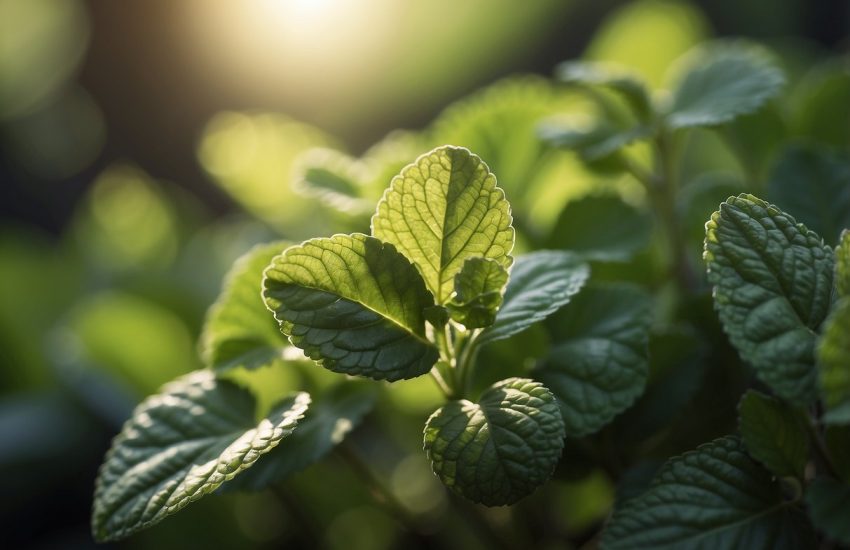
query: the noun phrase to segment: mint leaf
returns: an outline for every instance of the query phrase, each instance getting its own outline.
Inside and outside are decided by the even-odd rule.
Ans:
[[[320,148],[310,150],[298,157],[297,164],[293,171],[294,188],[303,194],[316,197],[332,207],[345,212],[364,212],[371,208],[371,204],[363,199],[363,181],[367,176],[365,167],[360,161],[336,150]]]
[[[835,286],[838,295],[842,297],[850,296],[850,229],[845,229],[840,236],[839,243],[835,251],[836,263]]]
[[[561,213],[552,231],[548,244],[549,248],[564,249],[574,252],[587,259],[605,261],[625,261],[649,244],[652,228],[652,220],[649,213],[626,203],[619,197],[612,195],[592,195],[568,203]]]
[[[262,490],[320,460],[347,436],[362,420],[365,415],[373,408],[376,396],[375,386],[367,381],[360,380],[341,381],[326,390],[314,401],[299,424],[298,428],[286,441],[269,452],[261,462],[221,488],[229,492],[234,490],[255,491]]]
[[[826,422],[843,424],[850,423],[850,297],[844,297],[836,305],[824,324],[823,333],[818,343],[817,352],[821,394],[826,410],[824,416]]]
[[[533,376],[547,386],[557,397],[569,437],[577,437],[596,432],[627,408],[643,393],[648,373],[648,349],[649,330],[652,319],[650,298],[638,288],[628,285],[604,286],[588,285],[566,306],[555,314],[547,323],[551,330],[552,348],[548,356],[533,372]]]
[[[850,486],[841,482],[827,478],[817,478],[808,486],[805,497],[810,516],[815,527],[824,533],[831,539],[844,545],[850,545]]]
[[[702,445],[695,450],[667,461],[645,493],[626,502],[622,508],[616,510],[602,537],[601,545],[608,550],[627,549],[734,548],[760,548],[783,549],[814,548],[814,536],[803,511],[784,499],[781,483],[745,453],[741,440],[736,437],[727,436]]]
[[[781,477],[792,476],[802,479],[808,455],[808,436],[806,428],[806,420],[800,413],[778,399],[750,390],[741,399],[739,406],[739,430],[747,450],[751,456],[762,463],[775,474]]]
[[[571,61],[559,64],[555,70],[555,78],[566,83],[588,86],[601,86],[616,92],[621,95],[640,118],[647,118],[651,111],[651,105],[648,91],[644,82],[636,75],[624,68],[613,64],[601,62]]]
[[[435,304],[414,266],[391,245],[360,233],[310,240],[276,257],[265,272],[264,287],[265,302],[292,343],[329,370],[391,381],[415,377],[428,372],[439,356],[437,350],[426,338],[423,310]]]
[[[506,269],[513,262],[510,253],[514,244],[514,232],[509,205],[502,190],[496,186],[496,179],[481,159],[466,149],[452,146],[443,146],[423,155],[394,178],[372,219],[372,232],[375,237],[393,245],[416,265],[439,305],[446,303],[453,292],[453,280],[467,258],[477,256],[493,259]]]
[[[294,430],[298,421],[304,414],[310,401],[309,395],[302,392],[286,398],[258,423],[255,418],[255,402],[250,393],[230,382],[217,380],[213,372],[204,370],[192,373],[164,386],[159,393],[148,398],[139,405],[114,441],[102,467],[96,484],[92,526],[95,538],[101,542],[123,538],[151,526],[212,491],[250,466],[263,454],[269,451]]]
[[[447,304],[452,319],[471,329],[485,327],[493,324],[497,312],[503,301],[503,293],[508,280],[508,272],[496,261],[484,258],[470,258],[465,261],[461,270],[455,277],[454,294]]]
[[[743,194],[725,201],[707,223],[704,258],[707,264],[709,282],[714,286],[714,302],[725,331],[744,359],[753,365],[759,377],[781,397],[798,405],[808,404],[815,397],[817,372],[814,367],[814,350],[817,331],[830,309],[834,261],[832,250],[824,245],[820,237],[775,207],[751,195]]]
[[[261,292],[263,272],[273,257],[281,253],[290,244],[280,241],[257,246],[238,259],[227,275],[220,296],[209,310],[200,337],[202,356],[206,366],[223,371],[238,367],[251,369],[263,366],[280,356],[282,349],[289,345],[281,334],[273,317],[265,308]]]
[[[440,408],[428,419],[424,434],[424,445],[435,473],[447,487],[470,500],[491,506],[512,504],[531,493],[549,478],[560,457],[563,445],[564,427],[555,399],[549,391],[539,383],[526,379],[512,378],[496,383],[484,392],[477,404],[466,400],[452,401]]]
[[[667,123],[672,129],[699,126],[711,126],[726,123],[741,115],[752,113],[762,107],[768,100],[777,95],[785,83],[785,77],[765,50],[755,46],[743,43],[720,43],[702,47],[685,56],[673,93],[672,106],[667,116]]]
[[[538,128],[538,136],[544,141],[554,146],[576,150],[585,162],[595,162],[607,158],[633,142],[651,136],[651,128],[641,125],[625,129],[603,123],[590,129],[576,128],[553,119],[542,123]]]
[[[509,282],[505,292],[503,304],[496,316],[494,324],[483,331],[477,339],[480,345],[509,337],[546,318],[568,302],[582,287],[589,277],[589,267],[574,255],[567,252],[551,251],[538,251],[518,257],[511,273]]]
[[[771,173],[767,190],[767,198],[779,207],[795,216],[797,220],[823,237],[827,244],[835,245],[843,228],[850,228],[850,155],[836,153],[824,148],[807,145],[794,145],[784,151]]]

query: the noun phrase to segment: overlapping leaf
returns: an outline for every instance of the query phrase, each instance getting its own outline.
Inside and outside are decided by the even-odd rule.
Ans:
[[[827,478],[817,478],[807,487],[806,502],[813,524],[831,539],[844,545],[850,545],[850,485]]]
[[[424,309],[435,304],[416,268],[391,245],[359,233],[310,240],[277,256],[265,272],[264,287],[265,303],[273,312],[290,341],[323,366],[333,371],[390,380],[415,377],[428,372],[437,359],[437,350],[425,337]]]
[[[638,116],[644,118],[648,116],[651,110],[651,105],[648,91],[645,84],[640,78],[621,67],[611,64],[595,62],[568,61],[556,66],[555,77],[562,82],[588,86],[599,86],[611,89],[621,95],[629,104]]]
[[[772,387],[779,396],[800,405],[809,403],[815,396],[817,375],[814,365],[814,350],[817,331],[827,314],[831,303],[834,258],[832,250],[824,245],[820,237],[775,207],[753,196],[743,194],[725,201],[706,225],[705,259],[707,263],[709,281],[714,287],[714,302],[724,329],[743,358],[754,366],[759,377]]]
[[[781,484],[765,469],[746,454],[742,442],[737,437],[724,437],[667,461],[646,493],[630,500],[614,514],[602,537],[602,548],[609,550],[720,548],[734,548],[788,550],[814,547],[815,539],[804,513],[791,502],[784,500]]]
[[[486,390],[477,404],[466,400],[452,401],[435,412],[426,423],[424,445],[432,464],[433,470],[447,487],[471,500],[491,506],[511,504],[528,495],[549,478],[561,454],[564,435],[564,426],[555,400],[551,393],[539,383],[527,379],[511,378],[495,384]]]
[[[577,437],[597,431],[632,404],[643,392],[648,374],[648,348],[649,330],[652,319],[650,298],[637,287],[624,285],[610,286],[597,286],[589,285],[546,323],[551,329],[553,345],[549,355],[533,372],[534,377],[544,383],[558,397],[568,436]]]
[[[258,423],[255,418],[255,401],[249,392],[227,381],[217,380],[212,371],[197,371],[163,387],[160,393],[150,397],[140,404],[113,443],[97,480],[92,525],[95,538],[100,541],[123,538],[158,522],[212,491],[250,466],[292,432],[307,409],[310,399],[306,393],[295,394],[285,399]]]
[[[460,272],[455,276],[454,293],[447,306],[452,318],[468,328],[480,328],[492,325],[503,300],[503,293],[508,280],[508,272],[496,261],[484,258],[473,257],[466,260]]]
[[[372,232],[375,237],[393,245],[416,265],[439,304],[444,304],[450,297],[453,290],[453,280],[467,258],[480,256],[494,260],[507,269],[513,260],[510,255],[514,242],[514,232],[509,205],[502,190],[496,186],[496,179],[481,159],[464,148],[443,146],[423,155],[394,178],[372,219]]]
[[[749,454],[779,476],[794,476],[801,480],[808,456],[808,436],[805,423],[805,417],[788,405],[779,400],[751,389],[742,398],[739,405],[739,431]]]
[[[850,423],[850,297],[844,297],[837,304],[825,323],[822,336],[818,343],[817,352],[821,394],[826,410],[823,418],[828,422],[846,424]]]

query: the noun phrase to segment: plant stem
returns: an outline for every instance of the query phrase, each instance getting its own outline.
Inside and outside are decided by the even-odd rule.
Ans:
[[[815,454],[822,466],[826,469],[829,474],[837,479],[841,479],[837,472],[837,468],[833,462],[829,452],[818,430],[816,422],[811,416],[807,415],[808,422],[806,422],[810,437],[813,443]]]

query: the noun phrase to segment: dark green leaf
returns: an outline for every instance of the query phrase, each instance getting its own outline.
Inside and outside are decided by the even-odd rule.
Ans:
[[[450,402],[435,412],[426,423],[424,445],[435,473],[447,487],[473,501],[492,506],[512,504],[531,493],[550,477],[560,457],[563,445],[564,427],[555,399],[549,391],[539,383],[519,378],[511,378],[497,383],[484,392],[478,404],[465,400]]]
[[[667,119],[668,125],[672,128],[719,125],[730,121],[738,116],[754,112],[760,108],[771,98],[777,95],[785,83],[785,76],[764,50],[744,43],[719,43],[702,47],[686,56],[683,69],[674,88],[672,106]]]
[[[773,169],[767,189],[768,199],[779,207],[791,214],[800,222],[823,237],[827,244],[835,245],[843,229],[850,228],[850,155],[840,154],[818,147],[802,145],[796,145],[786,149]]]
[[[850,485],[827,478],[817,478],[808,486],[806,493],[806,502],[812,522],[816,528],[824,533],[831,539],[845,545],[850,545]]]
[[[696,259],[701,251],[701,246],[705,238],[705,222],[717,209],[719,204],[731,196],[736,196],[745,190],[743,182],[734,174],[722,172],[710,172],[701,175],[686,184],[678,194],[676,204],[678,217],[682,224],[688,240],[692,245],[691,249]]]
[[[647,353],[649,330],[652,319],[650,298],[638,288],[624,284],[607,286],[588,285],[570,303],[547,321],[552,333],[552,348],[549,355],[533,372],[533,376],[544,383],[557,397],[569,437],[577,437],[596,432],[632,404],[643,393],[648,373],[648,360]]]
[[[830,456],[839,476],[846,482],[850,484],[850,423],[843,425],[827,425],[824,436],[825,443]]]
[[[808,436],[805,417],[791,407],[779,400],[750,389],[742,398],[739,404],[739,430],[748,452],[751,456],[762,463],[776,475],[782,477],[792,476],[802,479],[808,455]]]
[[[850,424],[850,297],[844,297],[837,304],[825,323],[822,335],[818,343],[817,351],[821,393],[826,411],[824,415],[824,420],[831,423]]]
[[[574,255],[566,252],[552,251],[539,251],[518,257],[512,270],[502,306],[497,314],[495,323],[480,334],[478,342],[482,344],[506,338],[523,331],[531,325],[544,319],[569,302],[570,298],[580,290],[589,276],[589,267]]]
[[[508,280],[508,272],[496,261],[489,259],[476,257],[467,259],[455,277],[454,287],[455,291],[447,306],[452,318],[468,328],[480,328],[492,325],[495,319],[496,313],[503,302],[503,293]]]
[[[92,526],[97,541],[117,540],[151,526],[212,491],[244,470],[290,435],[305,412],[310,401],[309,395],[302,392],[286,398],[258,423],[255,418],[255,401],[249,392],[229,382],[217,380],[213,371],[197,371],[164,386],[159,394],[150,397],[140,404],[115,440],[102,467],[96,484]]]
[[[560,215],[551,234],[548,244],[549,248],[565,249],[592,260],[613,261],[625,261],[649,244],[652,227],[652,219],[648,212],[630,205],[618,197],[611,195],[592,195],[568,203]]]
[[[779,396],[799,405],[806,405],[815,397],[817,373],[814,367],[814,350],[817,331],[827,314],[831,304],[834,259],[832,250],[824,245],[820,237],[775,207],[753,196],[742,194],[723,203],[706,225],[705,258],[708,269],[708,280],[714,287],[714,302],[725,331],[743,358],[754,366],[759,377],[772,387]]]
[[[452,146],[443,146],[423,155],[394,178],[372,219],[372,232],[375,237],[393,245],[416,265],[439,305],[447,302],[453,291],[454,279],[468,257],[489,257],[507,269],[512,263],[511,251],[514,244],[514,232],[509,205],[502,190],[496,184],[496,178],[480,158],[466,149]]]
[[[360,233],[310,240],[276,257],[265,273],[264,294],[267,307],[273,311],[283,330],[292,343],[329,370],[391,381],[418,376],[428,372],[437,359],[438,352],[425,336],[424,309],[434,305],[432,297],[414,266],[391,245]]]
[[[376,395],[374,384],[368,381],[353,380],[339,382],[324,392],[311,405],[305,416],[299,423],[298,429],[281,444],[268,453],[258,464],[221,488],[227,491],[239,490],[258,491],[266,488],[321,459],[353,430],[373,407]]]
[[[221,295],[209,310],[200,337],[203,358],[207,366],[221,371],[241,367],[250,369],[260,367],[281,356],[281,350],[289,344],[280,332],[274,319],[264,305],[262,295],[262,283],[263,271],[275,256],[281,253],[289,244],[281,241],[257,246],[237,260],[226,277]]]
[[[752,550],[814,548],[815,539],[804,513],[791,502],[784,501],[781,483],[747,455],[740,440],[735,437],[725,437],[703,445],[695,450],[671,459],[665,464],[646,493],[629,501],[614,514],[602,537],[601,546],[607,550],[738,548]]]

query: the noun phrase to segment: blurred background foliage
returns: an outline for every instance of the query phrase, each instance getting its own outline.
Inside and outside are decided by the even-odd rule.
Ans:
[[[91,547],[88,523],[93,481],[105,449],[134,404],[168,380],[201,366],[196,344],[203,318],[232,262],[255,243],[365,229],[375,201],[398,169],[435,144],[466,144],[489,163],[513,204],[520,249],[583,246],[558,240],[607,193],[639,208],[646,199],[631,176],[603,162],[587,162],[574,152],[547,148],[535,137],[540,120],[557,119],[581,126],[597,119],[598,103],[576,91],[554,85],[549,76],[558,61],[580,58],[618,62],[639,72],[661,95],[670,82],[669,67],[690,48],[712,37],[743,36],[761,41],[778,56],[791,82],[780,99],[725,132],[695,130],[684,149],[682,214],[698,266],[703,223],[719,201],[749,185],[762,184],[790,209],[808,198],[789,195],[778,180],[820,173],[833,176],[850,151],[850,5],[843,0],[730,1],[637,0],[513,2],[509,0],[398,2],[391,0],[247,0],[243,2],[58,0],[0,0],[0,519],[5,547]],[[286,544],[353,549],[409,547],[565,547],[567,540],[581,545],[609,511],[615,492],[641,486],[656,468],[651,462],[628,471],[617,488],[605,471],[569,443],[556,480],[513,509],[480,510],[450,497],[432,474],[421,450],[421,423],[441,400],[435,386],[425,378],[383,387],[375,410],[349,438],[348,447],[368,469],[358,472],[336,454],[300,473],[275,492],[231,493],[200,501],[178,516],[119,545],[133,548],[215,547],[264,548]],[[660,328],[653,338],[662,358],[653,363],[654,392],[679,383],[668,366],[701,353],[694,335]],[[653,288],[658,251],[652,245],[629,263],[605,262],[593,268],[598,278],[631,279]],[[548,346],[545,331],[536,329],[487,350],[492,357],[530,365]],[[611,444],[657,430],[659,412],[649,399],[605,433]],[[328,384],[320,372],[307,382],[282,363],[245,380],[263,397],[300,384]],[[708,439],[684,432],[668,441],[671,453]],[[844,220],[805,220],[830,239]],[[723,432],[727,419],[704,415],[705,433]],[[391,493],[408,513],[400,518],[381,499]],[[718,405],[694,386],[683,398]],[[719,372],[708,386],[726,384],[734,374]],[[482,388],[502,376],[493,371],[475,383]],[[711,310],[704,299],[693,305],[693,316]],[[785,151],[788,138],[800,142]]]

